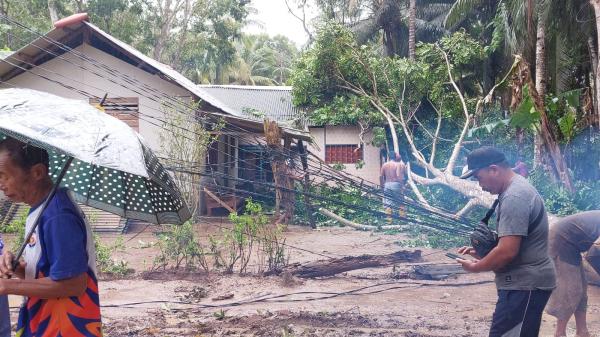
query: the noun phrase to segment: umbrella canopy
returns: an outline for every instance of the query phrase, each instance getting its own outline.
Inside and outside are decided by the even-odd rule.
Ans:
[[[141,220],[157,224],[181,224],[190,218],[190,213],[170,175],[164,168],[150,149],[144,143],[142,137],[124,123],[92,106],[87,101],[68,99],[29,89],[1,89],[0,94],[0,140],[8,136],[48,150],[50,157],[50,172],[55,181],[68,158],[74,158],[60,184],[70,189],[78,202],[128,218]]]

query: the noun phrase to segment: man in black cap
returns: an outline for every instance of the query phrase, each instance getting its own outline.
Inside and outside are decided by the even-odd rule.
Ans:
[[[513,172],[503,153],[492,147],[482,147],[470,153],[467,158],[468,169],[460,178],[475,178],[483,190],[498,196],[497,219],[498,244],[486,256],[478,257],[473,247],[461,247],[458,253],[472,255],[476,260],[457,259],[466,271],[473,272],[493,271],[496,275],[495,280],[498,291],[498,298],[489,334],[490,337],[511,336],[538,336],[543,310],[556,284],[554,266],[548,254],[548,220],[541,197],[533,186],[523,177]]]

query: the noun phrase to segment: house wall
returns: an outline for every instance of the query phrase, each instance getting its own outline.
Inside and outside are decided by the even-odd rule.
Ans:
[[[359,139],[360,129],[356,126],[327,126],[323,127],[309,127],[310,135],[314,138],[314,144],[308,148],[324,161],[325,159],[325,145],[344,145],[357,144],[361,141]],[[379,177],[381,164],[380,159],[380,149],[374,146],[369,144],[373,137],[370,131],[363,138],[366,143],[363,146],[363,153],[364,167],[358,168],[353,164],[344,164],[346,172],[376,184],[379,184]]]
[[[95,64],[85,61],[70,52],[62,55],[32,69],[36,73],[99,97],[103,97],[107,92],[109,97],[138,97],[140,117],[139,124],[139,132],[151,148],[156,152],[160,152],[160,120],[164,119],[161,110],[161,98],[152,97],[158,94],[142,91],[137,87],[130,89],[131,85],[119,78],[109,75],[104,69],[98,68]],[[171,96],[189,97],[191,94],[186,90],[162,79],[157,75],[153,75],[87,44],[83,44],[74,49],[101,64],[113,69],[119,74],[125,75],[142,85],[148,86],[154,89],[159,93]],[[0,87],[13,87],[28,88],[47,92],[68,98],[81,99],[87,102],[88,97],[31,73],[26,72],[10,80],[8,84],[1,83]],[[81,69],[75,65],[81,66],[91,70]],[[137,94],[134,90],[142,93],[143,95]],[[96,75],[92,71],[96,72],[103,76]]]

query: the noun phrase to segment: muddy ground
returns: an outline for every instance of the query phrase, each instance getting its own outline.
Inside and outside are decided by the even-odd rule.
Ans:
[[[418,280],[410,278],[411,264],[400,264],[395,266],[358,270],[326,278],[302,280],[286,276],[228,275],[216,272],[208,274],[197,273],[147,272],[159,250],[155,247],[148,247],[148,243],[156,241],[155,227],[132,228],[129,234],[124,235],[126,251],[117,257],[126,260],[135,273],[126,279],[104,279],[99,282],[105,336],[384,336],[486,336],[496,297],[492,273],[460,274],[441,281]],[[304,250],[289,249],[290,262],[306,262],[350,255],[371,254],[386,254],[405,249],[397,244],[406,238],[399,234],[370,233],[344,228],[326,228],[315,230],[292,226],[286,231],[287,244]],[[600,334],[600,287],[590,286],[588,317],[590,331]],[[453,263],[439,250],[416,248],[423,251],[423,264]],[[218,233],[221,226],[228,226],[225,221],[212,219],[197,226],[197,230],[204,241],[209,233]],[[555,320],[552,316],[544,315],[541,336],[552,336]],[[113,242],[117,235],[103,235],[102,240],[107,243]],[[14,317],[19,300],[14,296],[11,300]],[[574,324],[570,322],[570,334],[574,335]]]

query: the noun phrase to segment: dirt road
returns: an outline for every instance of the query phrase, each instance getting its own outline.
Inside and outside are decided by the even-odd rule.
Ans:
[[[409,336],[486,336],[496,297],[492,274],[461,274],[442,281],[427,281],[396,277],[411,269],[409,265],[358,270],[327,278],[303,280],[278,276],[267,277],[212,274],[141,273],[149,268],[157,251],[156,247],[142,248],[155,239],[151,227],[141,234],[125,234],[127,252],[121,255],[137,273],[129,280],[104,280],[100,282],[102,310],[106,336]],[[299,227],[290,227],[286,233],[287,243],[307,251],[290,250],[290,262],[307,262],[332,257],[366,254],[387,254],[403,249],[396,243],[404,239],[401,235],[374,234],[343,228],[330,228],[315,230]],[[600,332],[600,288],[590,286],[588,317],[591,331]],[[423,249],[424,263],[453,263],[439,250]],[[554,317],[544,315],[541,336],[553,336]],[[202,236],[219,231],[215,226],[205,224],[197,227]],[[115,236],[106,236],[102,239],[107,242],[114,240]]]

